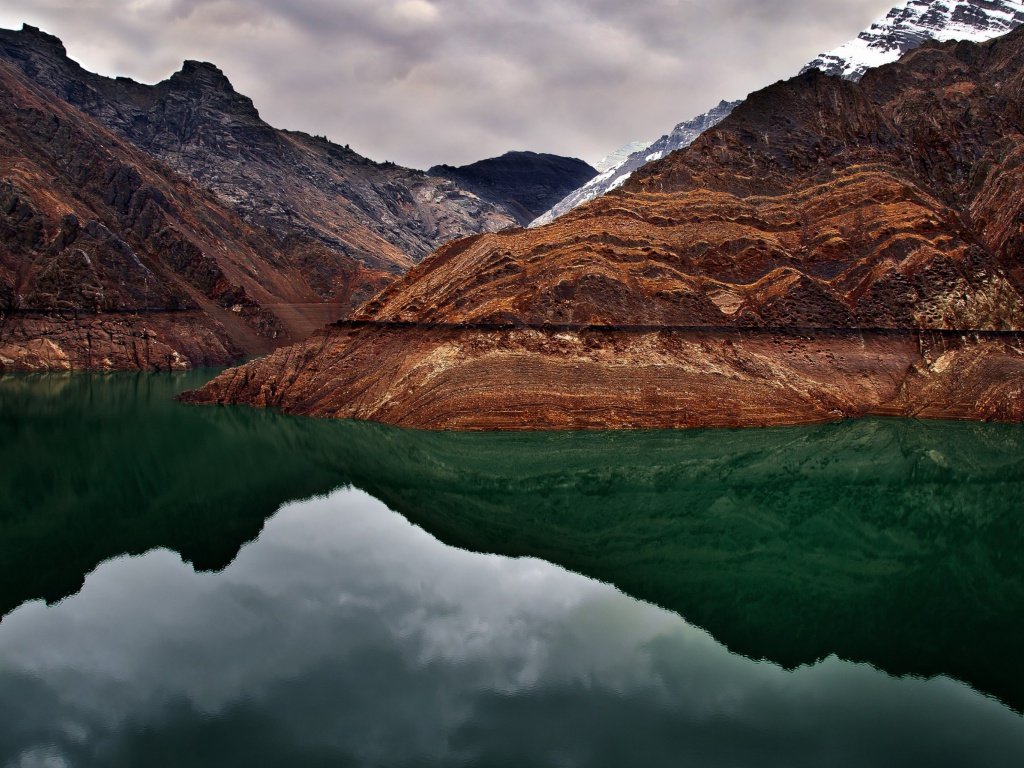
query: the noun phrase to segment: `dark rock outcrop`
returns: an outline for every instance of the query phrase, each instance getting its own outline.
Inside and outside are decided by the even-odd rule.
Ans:
[[[598,175],[597,170],[581,160],[548,154],[510,151],[499,157],[486,159],[461,167],[438,165],[429,169],[428,174],[449,179],[486,200],[499,205],[512,212],[519,224],[525,226],[569,193]]]
[[[754,94],[687,149],[644,167],[627,184],[542,228],[481,236],[444,247],[363,308],[365,326],[333,329],[260,362],[226,373],[190,399],[196,402],[240,402],[323,416],[346,416],[433,428],[572,428],[794,423],[877,413],[984,419],[1024,420],[1024,275],[1024,30],[986,43],[927,43],[894,64],[868,72],[859,84],[812,71]]]

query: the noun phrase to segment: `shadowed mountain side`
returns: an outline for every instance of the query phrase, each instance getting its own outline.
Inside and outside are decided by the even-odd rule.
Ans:
[[[25,78],[19,71],[0,59],[0,276],[0,369],[177,368],[206,364],[223,364],[306,337],[312,328],[267,309],[267,305],[331,301],[339,318],[386,283],[391,277],[296,238],[284,242],[247,224],[215,198]]]
[[[399,273],[446,241],[483,231],[494,231],[516,223],[513,214],[482,200],[451,182],[388,162],[376,163],[322,137],[275,129],[262,120],[251,99],[236,92],[222,71],[207,62],[186,61],[180,71],[152,87],[124,78],[110,79],[87,71],[69,58],[60,39],[27,25],[20,31],[0,30],[0,55],[47,89],[219,197],[249,222],[268,228],[280,238],[300,236],[318,243],[330,258],[353,259],[371,268]]]
[[[499,157],[486,159],[461,167],[441,165],[430,168],[428,174],[450,179],[486,200],[501,205],[514,214],[518,224],[525,226],[569,193],[597,175],[597,170],[581,160],[543,153],[510,151]]]
[[[1024,329],[1024,164],[1024,29],[987,43],[929,43],[854,83],[813,71],[754,94],[688,148],[648,165],[624,186],[542,227],[481,236],[447,244],[361,308],[356,317],[368,326],[326,331],[305,343],[218,378],[194,402],[240,402],[305,414],[370,419],[417,427],[475,429],[709,426],[799,423],[876,413],[1015,420],[1024,418],[1024,351],[1016,335],[972,335]],[[873,336],[867,355],[859,329],[901,331]],[[683,337],[660,329],[693,328]]]
[[[953,675],[1021,710],[1024,706],[1024,667],[1017,649],[1024,615],[1021,508],[1024,503],[1024,435],[1021,426],[869,419],[808,427],[752,430],[510,434],[449,434],[404,430],[361,422],[296,419],[249,409],[190,409],[166,401],[171,392],[194,383],[197,376],[121,376],[0,380],[0,453],[9,470],[0,489],[0,584],[5,585],[2,613],[33,597],[54,600],[78,589],[85,574],[106,558],[161,546],[175,549],[199,568],[222,568],[280,503],[349,483],[364,489],[447,543],[476,551],[540,557],[677,612],[739,653],[793,667],[832,655],[872,664],[894,675]]]

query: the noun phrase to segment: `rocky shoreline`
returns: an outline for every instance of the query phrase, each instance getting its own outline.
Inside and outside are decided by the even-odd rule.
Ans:
[[[0,373],[136,370],[149,371],[187,370],[194,367],[230,365],[245,355],[222,329],[211,328],[210,317],[199,311],[99,314],[77,312],[51,313],[19,313],[4,319],[0,326]]]
[[[1024,421],[1024,335],[1015,333],[970,333],[903,330],[882,331],[672,330],[596,330],[566,331],[533,329],[421,328],[397,325],[392,327],[327,328],[301,343],[227,371],[201,389],[181,395],[182,402],[273,407],[290,414],[378,421],[402,427],[441,430],[562,430],[764,426],[818,423],[868,415],[1007,421]]]

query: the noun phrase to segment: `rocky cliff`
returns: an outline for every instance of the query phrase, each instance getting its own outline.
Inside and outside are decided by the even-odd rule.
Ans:
[[[589,181],[598,174],[597,170],[581,160],[534,152],[508,152],[499,157],[486,159],[466,166],[456,167],[441,165],[430,168],[428,174],[450,179],[484,199],[499,205],[513,213],[518,223],[524,227],[574,189]]]
[[[36,82],[188,178],[211,191],[250,223],[268,228],[280,238],[300,236],[372,268],[401,272],[450,239],[485,231],[495,231],[514,224],[516,216],[449,181],[389,163],[376,163],[322,137],[275,129],[262,120],[251,99],[236,92],[225,75],[211,63],[188,61],[172,77],[151,87],[125,78],[110,79],[88,72],[68,57],[61,40],[28,25],[20,31],[0,30],[0,55]]]
[[[1024,266],[1024,165],[1024,33],[1015,32],[988,43],[926,43],[895,64],[869,71],[859,84],[813,71],[756,93],[688,148],[646,166],[621,188],[579,208],[546,227],[481,236],[445,246],[364,307],[360,324],[326,330],[306,342],[221,376],[190,399],[196,402],[242,402],[315,415],[353,417],[431,428],[569,428],[798,423],[874,413],[1018,420],[1024,418]]]
[[[246,223],[214,197],[27,78],[21,71],[0,60],[0,371],[62,369],[163,369],[226,363],[303,338],[319,324],[299,311],[277,312],[279,305],[329,307],[340,318],[352,304],[365,300],[392,278],[312,242],[282,241]]]

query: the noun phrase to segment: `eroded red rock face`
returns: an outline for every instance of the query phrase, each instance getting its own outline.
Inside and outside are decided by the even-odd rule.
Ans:
[[[382,326],[371,329],[326,328],[303,342],[223,374],[201,390],[182,396],[187,403],[242,403],[310,416],[374,420],[414,428],[480,430],[718,427],[812,423],[873,414],[969,419],[1021,420],[1024,416],[1024,348],[1021,337],[997,335],[976,338],[925,332],[820,332],[799,334],[758,329],[741,331],[547,331],[538,329],[408,328]]]
[[[872,413],[1021,420],[1023,357],[1018,331],[1024,326],[1024,177],[1024,34],[1017,32],[986,44],[927,44],[895,64],[868,73],[858,85],[812,72],[756,93],[689,148],[646,167],[623,187],[539,229],[480,236],[444,246],[362,309],[366,327],[337,329],[220,378],[191,399],[204,402],[244,402],[315,415],[356,417],[431,428],[638,427],[796,423]]]
[[[0,371],[51,368],[157,368],[226,363],[303,338],[318,325],[276,307],[329,301],[338,316],[373,294],[392,278],[307,242],[281,241],[245,223],[214,198],[25,78],[20,72],[0,61],[0,283]]]

